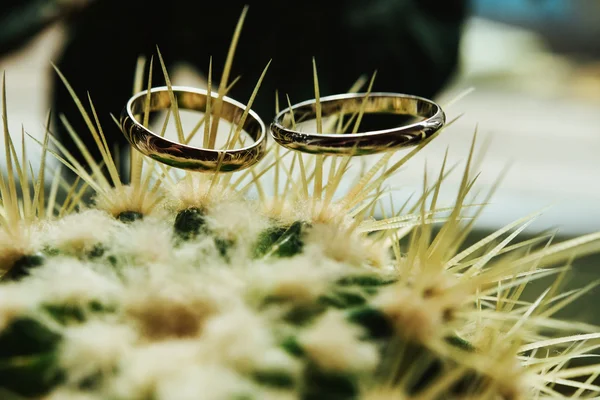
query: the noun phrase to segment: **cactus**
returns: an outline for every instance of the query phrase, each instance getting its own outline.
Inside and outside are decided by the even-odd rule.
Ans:
[[[386,152],[344,191],[340,182],[353,178],[347,171],[356,159],[296,155],[273,146],[265,160],[248,171],[231,174],[175,174],[133,151],[130,184],[123,184],[90,102],[88,108],[73,94],[103,157],[103,164],[82,165],[48,133],[42,142],[42,164],[36,176],[32,176],[25,151],[18,157],[6,124],[4,128],[6,177],[0,179],[2,203],[0,241],[0,393],[2,399],[334,399],[474,399],[589,398],[599,395],[600,365],[571,366],[570,361],[594,351],[600,338],[597,327],[555,319],[552,315],[595,285],[570,293],[559,293],[559,285],[574,255],[600,251],[600,233],[554,244],[550,234],[515,244],[516,237],[539,213],[517,220],[468,248],[462,245],[482,207],[471,203],[473,140],[455,205],[444,208],[437,205],[440,188],[448,172],[445,162],[436,181],[425,184],[420,198],[385,218],[373,218],[388,179],[433,137],[400,159]],[[50,193],[45,193],[46,156],[50,152],[81,177],[72,184],[63,183],[60,173],[55,173]],[[556,275],[555,282],[532,303],[519,298],[530,281]],[[88,188],[96,194],[92,203],[82,200]],[[57,191],[64,186],[67,193],[59,205]],[[6,98],[3,94],[3,117],[6,122]]]

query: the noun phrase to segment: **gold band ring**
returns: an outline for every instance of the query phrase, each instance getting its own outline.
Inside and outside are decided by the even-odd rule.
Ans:
[[[144,90],[131,98],[121,113],[120,124],[124,134],[133,147],[142,153],[158,161],[177,168],[198,171],[207,171],[230,172],[247,168],[258,162],[265,155],[266,145],[266,136],[264,123],[254,111],[250,110],[241,128],[255,141],[251,145],[241,148],[225,150],[209,149],[195,147],[169,140],[154,133],[145,127],[136,119],[136,115],[144,115],[148,91]],[[179,108],[205,112],[207,101],[207,91],[200,89],[174,86],[172,90]],[[246,106],[232,99],[224,96],[220,117],[235,125],[240,123]],[[150,112],[169,109],[171,105],[169,89],[165,86],[150,89]],[[213,92],[211,103],[215,103],[217,99],[217,94]]]
[[[445,122],[445,115],[440,106],[430,100],[415,96],[393,93],[353,93],[322,97],[320,101],[322,118],[336,115],[341,116],[360,112],[369,113],[381,113],[407,115],[424,118],[423,120],[413,124],[387,129],[361,133],[345,134],[327,134],[304,132],[292,129],[294,123],[315,119],[317,115],[316,99],[296,104],[280,112],[275,118],[271,126],[271,133],[276,142],[285,147],[290,149],[308,153],[331,155],[362,155],[378,153],[417,144],[442,128]]]

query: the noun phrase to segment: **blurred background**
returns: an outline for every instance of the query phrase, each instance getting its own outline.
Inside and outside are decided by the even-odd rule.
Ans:
[[[471,240],[549,205],[550,209],[525,234],[557,226],[561,239],[600,230],[600,0],[456,0],[441,2],[426,0],[349,1],[348,21],[354,33],[380,25],[390,29],[373,35],[372,43],[357,34],[356,51],[363,45],[381,54],[399,49],[393,58],[359,55],[355,58],[341,59],[327,49],[327,40],[313,42],[298,36],[293,24],[274,25],[268,2],[249,1],[251,9],[235,63],[251,87],[269,58],[274,56],[273,84],[267,84],[259,110],[272,110],[273,88],[279,84],[294,93],[296,102],[310,97],[304,89],[312,90],[310,57],[316,54],[318,64],[323,67],[323,94],[331,94],[351,86],[352,80],[337,83],[335,76],[348,69],[348,74],[371,73],[376,67],[380,72],[376,89],[434,96],[446,109],[449,119],[464,114],[460,119],[406,166],[392,184],[400,188],[393,200],[400,202],[421,187],[425,164],[432,175],[438,170],[447,147],[451,164],[465,159],[475,129],[485,150],[481,157],[479,189],[489,189],[507,165],[511,165],[489,208],[482,217]],[[106,100],[106,110],[118,114],[124,102],[104,92],[130,93],[137,54],[152,55],[154,44],[159,44],[171,63],[174,84],[199,84],[210,54],[215,55],[215,64],[222,64],[240,9],[237,2],[229,7],[229,16],[218,29],[211,29],[218,50],[201,48],[207,38],[173,25],[150,22],[171,13],[182,19],[182,9],[168,13],[162,4],[153,13],[140,15],[132,0],[117,8],[113,0],[77,1],[3,0],[0,12],[0,68],[6,71],[9,125],[14,136],[22,130],[42,138],[45,115],[51,106],[70,115],[75,112],[62,105],[50,62],[57,63],[80,92],[91,88],[93,99]],[[600,277],[600,255],[579,260],[568,286],[580,286]],[[304,66],[296,71],[284,63],[277,66],[278,58],[292,57],[268,42],[275,39],[301,43],[293,47]],[[564,312],[600,324],[600,313],[579,303]],[[450,178],[441,199],[448,204],[453,200],[460,175]],[[311,30],[327,38],[327,26],[313,21]],[[33,143],[28,149],[34,167],[39,147]],[[164,44],[161,35],[173,31],[180,32]],[[149,32],[140,29],[137,21],[150,21]],[[401,15],[387,24],[379,22],[387,15]],[[241,85],[239,93],[243,102],[249,89]],[[318,43],[316,47],[302,48],[301,42]],[[387,7],[398,7],[398,14],[387,12]],[[167,50],[174,40],[178,51]],[[113,69],[124,75],[113,79]],[[253,40],[260,33],[266,40]],[[128,47],[132,52],[120,57]],[[138,46],[146,36],[148,43]],[[115,140],[122,140],[117,131]]]

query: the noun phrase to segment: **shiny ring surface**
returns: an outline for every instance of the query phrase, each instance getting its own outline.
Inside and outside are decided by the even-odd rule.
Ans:
[[[120,121],[121,129],[132,146],[143,154],[170,166],[188,170],[208,172],[208,171],[231,172],[247,168],[258,162],[264,156],[266,148],[266,131],[264,123],[254,111],[249,110],[242,128],[254,141],[251,145],[241,148],[222,150],[195,147],[169,140],[154,133],[142,125],[136,117],[144,114],[148,91],[144,90],[133,96],[128,102],[121,114]],[[202,89],[173,86],[172,91],[179,109],[184,109],[205,112],[207,103],[207,91]],[[236,125],[240,123],[246,106],[232,99],[224,96],[220,117]],[[150,92],[150,112],[169,109],[171,105],[169,89],[165,86],[152,88]],[[214,105],[218,95],[213,91],[211,101]]]
[[[328,96],[320,98],[322,117],[324,118],[336,115],[354,114],[363,110],[365,114],[372,113],[380,113],[406,115],[423,118],[419,122],[394,128],[358,133],[320,133],[304,132],[292,129],[292,124],[315,119],[317,114],[315,99],[296,104],[280,112],[275,118],[270,128],[275,141],[286,148],[307,153],[330,155],[365,155],[378,153],[415,145],[432,135],[445,125],[445,115],[441,107],[432,101],[421,97],[402,94],[382,93],[356,93]]]

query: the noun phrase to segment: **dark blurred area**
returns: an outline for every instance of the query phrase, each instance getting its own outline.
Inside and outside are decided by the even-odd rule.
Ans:
[[[322,95],[346,92],[360,75],[378,72],[374,90],[396,91],[430,97],[438,93],[451,76],[457,64],[461,27],[467,15],[467,0],[405,0],[342,0],[332,1],[308,0],[297,2],[236,0],[209,2],[189,0],[172,0],[167,3],[141,0],[48,1],[32,0],[3,0],[0,10],[0,57],[27,44],[36,34],[55,21],[62,20],[67,28],[67,39],[56,63],[80,97],[89,90],[109,140],[126,146],[124,138],[110,118],[109,113],[117,114],[130,97],[136,61],[139,55],[154,56],[158,45],[168,67],[183,61],[206,73],[210,56],[213,57],[213,80],[220,77],[235,26],[244,5],[250,5],[233,66],[232,77],[243,76],[228,95],[243,102],[249,98],[260,74],[271,58],[272,63],[253,108],[268,122],[275,113],[275,90],[289,95],[294,103],[313,97],[311,57],[316,58]],[[68,92],[55,75],[52,94],[54,114],[66,114],[77,132],[86,132],[83,120],[74,118],[78,112]],[[57,125],[57,132],[63,143],[73,154],[79,154],[67,134]],[[159,68],[154,72],[154,86],[164,84]]]

